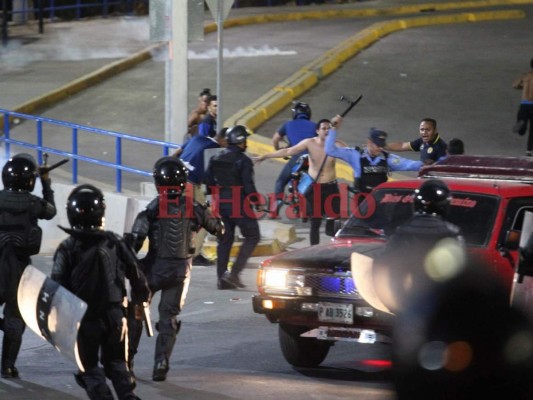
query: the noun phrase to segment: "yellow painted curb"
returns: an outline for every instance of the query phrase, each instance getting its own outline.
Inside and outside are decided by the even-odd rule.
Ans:
[[[291,77],[277,85],[269,92],[252,103],[254,108],[260,109],[263,102],[288,85],[302,74],[309,74],[321,79],[328,75],[338,68],[341,64],[354,56],[360,51],[388,34],[404,29],[431,25],[485,21],[499,19],[514,19],[525,18],[525,13],[520,10],[505,10],[503,11],[492,11],[472,13],[465,13],[437,16],[428,16],[382,22],[376,23],[352,36],[326,52],[316,60],[303,67]],[[256,143],[257,136],[251,136],[248,142],[248,152],[259,155],[274,151],[274,147],[263,142]],[[353,178],[353,172],[350,166],[343,162],[338,162],[336,168],[337,177],[351,182]],[[245,125],[254,131],[265,121],[260,122],[262,118],[248,119],[240,118],[241,123],[246,121],[252,125]],[[277,103],[276,106],[282,109],[290,104],[297,96],[287,98],[285,104]],[[298,91],[299,95],[304,93],[302,85]],[[282,162],[287,162],[282,159],[273,159]],[[237,120],[231,117],[227,121]],[[289,89],[288,93],[296,92]],[[521,0],[532,2],[533,0]]]
[[[119,73],[129,69],[143,61],[152,58],[152,54],[166,45],[158,43],[151,46],[124,59],[119,60],[100,68],[95,71],[58,88],[43,95],[30,100],[14,108],[13,111],[22,113],[31,114],[42,108],[51,106],[60,101],[100,82]]]
[[[289,95],[291,100],[298,97],[313,87],[318,83],[318,77],[316,73],[308,71],[301,69],[282,82],[273,89],[278,90],[285,91]]]
[[[285,248],[278,239],[272,239],[270,240],[263,240],[257,245],[252,254],[252,257],[262,257],[280,253],[285,250]],[[217,241],[206,241],[202,248],[202,252],[205,257],[211,259],[216,259],[216,255]],[[231,257],[236,257],[240,249],[242,242],[235,242],[232,247],[230,254]]]

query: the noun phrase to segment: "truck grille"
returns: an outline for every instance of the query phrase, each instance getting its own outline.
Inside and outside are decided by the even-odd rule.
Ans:
[[[313,288],[313,292],[320,296],[343,298],[359,299],[361,298],[356,288],[350,272],[339,272],[337,273],[307,273],[305,276],[305,286]]]

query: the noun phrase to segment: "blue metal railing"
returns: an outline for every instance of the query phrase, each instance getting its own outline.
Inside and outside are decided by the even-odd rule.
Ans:
[[[11,155],[11,146],[16,145],[36,150],[38,163],[42,165],[44,152],[69,158],[72,162],[72,184],[78,184],[78,162],[81,161],[101,166],[115,170],[115,183],[117,192],[122,192],[122,171],[142,176],[152,177],[152,172],[138,167],[124,165],[122,158],[123,154],[124,142],[129,142],[144,146],[155,146],[161,149],[162,156],[168,156],[170,149],[180,148],[178,144],[155,140],[113,131],[105,130],[63,121],[20,113],[3,109],[0,109],[0,114],[3,114],[3,136],[0,136],[0,142],[5,143],[5,156],[7,160]],[[114,138],[114,161],[109,161],[80,153],[79,135],[96,135]],[[45,146],[44,139],[51,139],[45,135],[45,127],[63,127],[70,131],[70,151]],[[29,121],[35,121],[34,143],[16,136],[29,136],[28,132],[21,129]],[[65,144],[67,138],[57,137],[59,133],[55,131],[55,141]],[[11,128],[12,121],[17,121],[17,129]],[[147,154],[143,151],[137,154]]]

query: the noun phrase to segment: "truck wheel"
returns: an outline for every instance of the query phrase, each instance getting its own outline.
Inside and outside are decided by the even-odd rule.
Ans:
[[[293,326],[279,323],[279,337],[280,345],[283,355],[287,362],[296,367],[316,367],[326,358],[332,343],[311,338],[300,337],[301,334],[309,330],[309,328],[298,326]]]

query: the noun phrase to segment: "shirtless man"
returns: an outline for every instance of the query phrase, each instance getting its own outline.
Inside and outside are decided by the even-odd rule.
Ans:
[[[209,98],[211,95],[210,89],[206,88],[199,94],[198,102],[198,106],[193,110],[191,112],[188,117],[188,131],[185,137],[184,143],[186,142],[198,133],[198,125],[206,115],[208,111]]]
[[[258,163],[268,158],[279,158],[288,157],[306,151],[309,153],[309,174],[317,182],[306,196],[307,212],[310,217],[311,224],[310,235],[310,245],[318,244],[320,240],[319,232],[323,216],[338,218],[340,211],[340,202],[339,191],[336,178],[335,163],[336,159],[332,157],[326,157],[325,148],[325,140],[329,130],[334,129],[330,120],[326,119],[321,119],[316,126],[317,137],[305,139],[293,146],[285,148],[254,158],[254,162]],[[333,122],[339,121],[334,117]],[[320,194],[316,191],[320,190]]]

